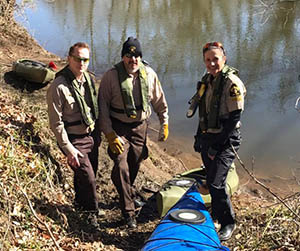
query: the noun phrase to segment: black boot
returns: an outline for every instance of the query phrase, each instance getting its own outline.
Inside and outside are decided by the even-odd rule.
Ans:
[[[129,228],[136,228],[137,226],[137,222],[135,216],[130,216],[125,218],[126,224],[128,227]]]
[[[98,222],[98,217],[96,212],[83,212],[85,213],[81,213],[80,218],[81,218],[81,222],[80,227],[83,231],[91,233],[95,233],[98,231],[99,231],[100,226]]]
[[[231,238],[232,235],[235,229],[235,223],[231,223],[233,224],[221,225],[221,227],[218,233],[220,241],[225,241]]]
[[[141,208],[146,204],[146,203],[141,200],[137,199],[136,200],[135,198],[134,203],[136,209]]]

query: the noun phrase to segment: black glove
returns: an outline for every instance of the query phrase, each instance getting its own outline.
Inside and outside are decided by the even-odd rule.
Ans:
[[[194,151],[197,152],[201,153],[202,145],[201,139],[199,135],[195,135],[194,138],[195,139],[193,147],[194,147]]]

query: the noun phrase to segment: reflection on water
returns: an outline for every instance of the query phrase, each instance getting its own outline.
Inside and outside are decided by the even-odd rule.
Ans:
[[[262,1],[246,0],[188,0],[151,0],[147,1],[137,0],[92,0],[88,1],[76,0],[72,1],[57,0],[50,3],[44,0],[37,0],[35,9],[26,9],[28,22],[19,18],[33,35],[46,49],[64,58],[70,45],[78,41],[87,41],[91,46],[93,54],[91,69],[100,75],[111,66],[120,60],[121,46],[128,36],[138,37],[142,44],[144,57],[158,73],[166,93],[170,108],[170,134],[186,142],[184,150],[192,151],[193,136],[196,130],[197,118],[189,119],[185,117],[187,102],[195,90],[196,83],[201,77],[204,71],[200,47],[208,41],[221,41],[225,46],[228,57],[228,63],[240,70],[240,76],[247,88],[246,107],[243,118],[243,143],[239,154],[246,164],[250,164],[253,155],[255,159],[255,169],[263,172],[276,171],[280,175],[286,176],[290,174],[290,168],[300,168],[299,145],[300,115],[293,108],[297,97],[300,96],[298,76],[300,72],[300,64],[297,58],[300,51],[300,5],[297,1],[277,4],[272,1],[265,1],[268,6],[262,5]]]

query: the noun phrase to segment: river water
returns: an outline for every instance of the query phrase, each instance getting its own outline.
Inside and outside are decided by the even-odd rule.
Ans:
[[[193,136],[197,126],[197,118],[187,119],[185,115],[188,106],[187,102],[195,91],[196,83],[201,77],[204,71],[201,52],[202,46],[209,41],[220,41],[224,44],[227,54],[228,64],[240,69],[240,76],[247,88],[246,105],[242,120],[243,125],[242,129],[243,141],[239,154],[244,163],[249,166],[254,162],[254,170],[270,177],[291,177],[300,172],[300,114],[294,108],[295,102],[300,94],[299,84],[300,78],[300,2],[290,1],[218,0],[151,0],[147,1],[135,0],[91,0],[87,1],[77,0],[35,0],[33,5],[26,8],[23,14],[15,16],[45,49],[62,57],[66,57],[69,46],[78,41],[89,42],[93,53],[90,67],[96,74],[100,75],[120,60],[121,46],[128,36],[137,37],[141,42],[143,50],[143,58],[148,61],[158,74],[166,94],[169,105],[170,121],[170,135],[177,140],[179,149],[192,153]]]

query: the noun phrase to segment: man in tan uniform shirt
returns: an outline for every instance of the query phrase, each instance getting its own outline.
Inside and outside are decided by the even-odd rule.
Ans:
[[[110,143],[108,151],[111,158],[114,162],[111,178],[118,191],[120,199],[120,206],[127,225],[130,227],[136,227],[135,211],[136,207],[142,205],[136,198],[136,192],[134,188],[134,182],[138,172],[141,162],[148,157],[148,150],[146,145],[147,131],[147,121],[151,114],[151,104],[159,119],[161,127],[159,135],[159,140],[163,141],[167,139],[168,135],[168,108],[164,93],[156,73],[147,65],[143,63],[141,59],[142,55],[141,47],[139,42],[136,38],[129,37],[127,41],[123,44],[121,55],[122,61],[105,73],[101,81],[98,100],[100,113],[99,120],[101,129]]]
[[[97,95],[93,78],[87,71],[90,53],[89,46],[85,43],[79,42],[70,47],[67,66],[56,74],[56,78],[51,84],[47,92],[47,99],[49,120],[50,126],[56,137],[59,146],[62,151],[67,157],[67,161],[74,172],[75,206],[81,210],[91,212],[89,215],[92,225],[97,227],[97,220],[96,218],[99,213],[103,215],[104,212],[98,210],[98,205],[95,179],[98,166],[98,148],[100,144],[100,132],[98,128],[93,129],[99,125],[96,121],[98,117],[98,112]]]

